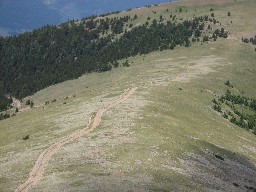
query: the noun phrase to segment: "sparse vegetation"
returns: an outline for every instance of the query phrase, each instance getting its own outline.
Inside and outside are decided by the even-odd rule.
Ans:
[[[5,119],[10,118],[10,114],[8,114],[4,113],[6,114],[0,113],[0,120],[4,120]]]
[[[253,186],[245,186],[247,185],[244,186],[247,190],[255,192],[256,191],[256,187],[255,189]]]
[[[221,28],[221,30],[217,29],[215,31],[213,35],[213,38],[221,37],[226,38],[228,37],[228,32],[223,29],[225,28]]]
[[[242,42],[246,43],[250,43],[254,45],[256,45],[256,34],[254,37],[248,38],[244,37],[246,38],[242,37]],[[256,52],[256,47],[255,50]]]
[[[227,90],[225,95],[220,96],[218,100],[218,101],[214,98],[212,102],[214,103],[213,109],[218,112],[221,113],[224,118],[229,120],[232,123],[242,128],[245,128],[250,130],[256,134],[256,101],[255,99],[239,95],[232,94],[230,90]],[[233,88],[233,87],[228,80],[225,84],[226,85]],[[222,110],[221,105],[225,105],[225,110]]]
[[[26,105],[29,105],[32,109],[34,106],[34,102],[31,100],[27,100],[26,103]]]

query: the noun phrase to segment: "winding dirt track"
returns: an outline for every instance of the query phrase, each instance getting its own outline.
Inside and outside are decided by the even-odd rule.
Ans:
[[[46,149],[38,158],[36,162],[29,175],[29,178],[14,191],[17,192],[26,192],[28,191],[34,186],[38,183],[43,176],[44,170],[48,164],[48,163],[53,156],[53,155],[59,151],[61,147],[87,134],[93,130],[100,124],[102,115],[108,110],[114,107],[122,102],[126,100],[134,93],[137,88],[133,88],[127,90],[117,99],[111,102],[105,106],[99,109],[95,114],[90,117],[89,123],[87,127],[83,129],[78,132],[71,135],[55,143]]]

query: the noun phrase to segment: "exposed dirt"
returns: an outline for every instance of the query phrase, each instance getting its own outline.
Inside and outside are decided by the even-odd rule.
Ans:
[[[44,170],[55,153],[57,153],[64,145],[69,143],[87,134],[93,130],[100,124],[102,115],[108,110],[114,107],[120,103],[126,100],[134,93],[137,88],[131,88],[133,89],[129,89],[122,94],[119,98],[111,102],[105,106],[101,108],[89,119],[89,123],[87,127],[83,129],[78,132],[71,135],[57,142],[46,149],[38,158],[34,166],[29,175],[29,178],[14,191],[18,192],[24,192],[28,191],[34,186],[38,183],[43,176],[44,172]]]
[[[181,82],[188,82],[192,79],[196,78],[197,76],[202,74],[205,75],[211,72],[214,72],[213,67],[219,65],[218,62],[221,58],[217,58],[219,57],[213,55],[209,56],[200,58],[202,59],[197,60],[193,60],[187,63],[188,64],[183,67],[188,70],[179,74],[175,76],[172,80],[172,81]]]
[[[23,108],[19,109],[19,112],[25,112],[30,110],[32,108],[28,107]]]
[[[13,97],[13,99],[12,97],[13,101],[12,106],[16,108],[20,108],[21,106],[21,101]]]

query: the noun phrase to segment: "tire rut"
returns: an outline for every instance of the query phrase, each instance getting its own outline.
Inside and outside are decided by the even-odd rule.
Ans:
[[[29,178],[14,191],[16,192],[27,192],[41,180],[43,176],[45,168],[46,168],[53,155],[57,153],[64,145],[76,140],[77,139],[81,137],[86,135],[93,130],[100,124],[102,115],[108,110],[116,106],[122,102],[126,100],[136,91],[137,87],[135,88],[127,89],[123,94],[119,96],[119,98],[111,102],[105,106],[99,109],[95,114],[90,117],[89,122],[87,127],[81,130],[76,133],[72,134],[61,140],[53,144],[44,151],[38,158],[34,166],[29,174]]]

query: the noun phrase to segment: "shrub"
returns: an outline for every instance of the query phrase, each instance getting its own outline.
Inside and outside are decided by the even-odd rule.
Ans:
[[[203,38],[203,42],[209,41],[209,37],[205,35]]]
[[[24,140],[28,140],[29,139],[29,135],[27,135],[22,138]]]
[[[235,187],[239,187],[239,186],[237,183],[233,183],[233,184]]]
[[[130,65],[127,59],[123,64],[124,67],[129,67]]]
[[[112,64],[114,68],[117,68],[119,65],[119,63],[115,60]]]
[[[217,153],[215,153],[214,156],[219,159],[223,161],[224,161],[224,157],[221,155]]]
[[[28,99],[26,102],[26,105],[30,105],[31,103],[30,99],[29,101]]]
[[[30,103],[30,107],[33,108],[34,106],[34,102],[32,100]]]
[[[247,38],[243,38],[243,42],[248,43],[249,43],[249,39]]]
[[[216,103],[213,107],[214,110],[218,112],[222,112],[221,107],[221,106],[217,104]]]
[[[229,87],[233,88],[233,86],[228,79],[225,83],[225,85],[229,86]]]
[[[218,105],[218,103],[215,98],[214,100],[213,98],[212,102],[217,105]]]
[[[228,116],[224,111],[223,116],[225,119],[228,119]]]
[[[2,114],[1,112],[0,116],[0,120],[4,120],[5,119],[10,118],[10,114]]]

